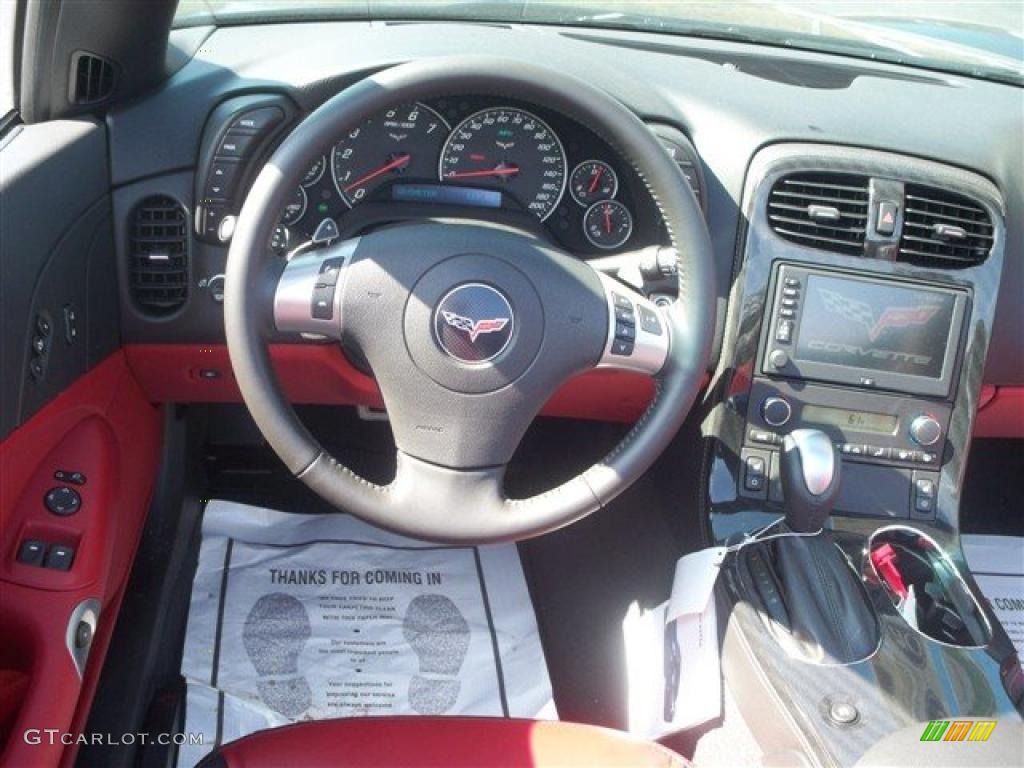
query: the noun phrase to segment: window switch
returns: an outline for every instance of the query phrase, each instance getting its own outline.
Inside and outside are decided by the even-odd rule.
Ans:
[[[17,556],[17,561],[27,565],[38,566],[42,566],[48,545],[42,541],[31,539],[26,539],[21,544]]]
[[[70,570],[75,553],[74,548],[62,545],[54,545],[49,550],[45,559],[44,567],[55,570],[66,571]]]

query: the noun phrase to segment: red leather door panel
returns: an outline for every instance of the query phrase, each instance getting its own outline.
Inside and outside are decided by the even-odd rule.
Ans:
[[[25,693],[8,713],[9,733],[0,753],[0,766],[71,764],[75,751],[43,735],[39,744],[28,744],[23,734],[30,729],[74,732],[84,724],[146,513],[159,458],[160,413],[144,396],[128,368],[123,352],[118,351],[87,373],[0,443],[0,627],[0,675],[5,669],[25,686]],[[100,616],[84,679],[80,678],[65,639],[68,622],[74,608],[90,597],[100,602]],[[15,562],[19,546],[26,538],[75,547],[75,557],[68,572]],[[54,479],[55,470],[81,471],[86,483],[74,487],[83,499],[79,511],[64,518],[51,514],[42,503],[46,490],[63,484]]]

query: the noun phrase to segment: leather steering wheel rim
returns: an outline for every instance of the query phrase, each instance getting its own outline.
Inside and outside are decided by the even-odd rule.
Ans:
[[[481,543],[523,539],[567,525],[601,508],[643,474],[671,441],[695,401],[707,369],[714,332],[716,294],[711,243],[695,197],[676,166],[647,126],[616,99],[582,80],[543,67],[495,57],[461,56],[414,61],[373,74],[340,92],[307,117],[286,138],[259,174],[240,212],[227,260],[224,299],[225,328],[231,363],[244,400],[259,429],[291,472],[328,502],[371,523],[414,537],[452,543]],[[527,499],[509,500],[501,490],[504,466],[443,466],[399,449],[397,478],[387,486],[374,485],[335,461],[303,425],[277,383],[266,342],[275,329],[273,288],[281,272],[280,260],[267,247],[277,216],[304,171],[345,131],[395,104],[464,93],[486,93],[541,104],[589,127],[632,164],[659,208],[678,258],[679,298],[660,314],[667,326],[668,348],[664,362],[654,374],[655,394],[652,403],[619,445],[604,459],[557,488]],[[499,233],[487,233],[480,242],[505,237]],[[456,225],[438,224],[430,233]]]

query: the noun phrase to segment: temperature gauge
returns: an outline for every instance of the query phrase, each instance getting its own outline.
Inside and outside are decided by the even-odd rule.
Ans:
[[[624,244],[632,234],[633,222],[631,213],[623,204],[613,200],[606,200],[595,203],[585,212],[583,222],[584,233],[588,240],[598,248],[607,249],[614,249]]]
[[[616,173],[607,163],[597,160],[586,160],[577,165],[570,178],[570,189],[572,196],[576,202],[585,207],[591,205],[595,202],[614,198],[618,190],[618,179]]]
[[[282,221],[284,225],[291,226],[295,224],[302,218],[306,211],[308,199],[305,191],[303,187],[299,185],[296,189],[288,203],[286,204],[283,212]]]

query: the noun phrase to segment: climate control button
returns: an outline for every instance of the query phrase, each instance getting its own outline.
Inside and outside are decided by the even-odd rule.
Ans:
[[[931,446],[938,442],[941,436],[941,426],[935,418],[927,414],[921,414],[914,419],[911,424],[909,429],[909,433],[914,442],[922,446]]]
[[[765,399],[762,404],[761,409],[762,417],[767,425],[774,427],[778,427],[787,423],[790,419],[792,415],[792,409],[788,401],[783,398],[773,396]]]

